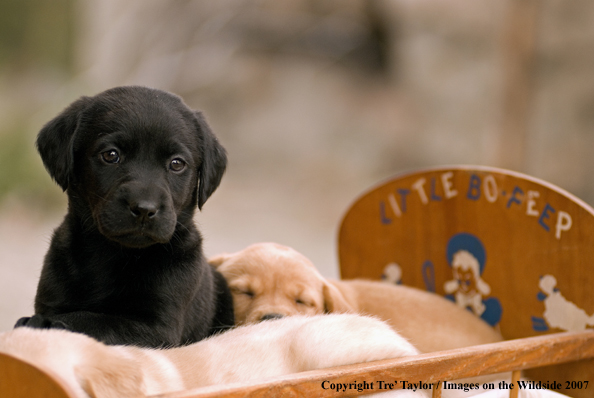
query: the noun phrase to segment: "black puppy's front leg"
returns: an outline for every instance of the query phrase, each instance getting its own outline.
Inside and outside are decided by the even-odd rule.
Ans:
[[[40,315],[34,315],[31,317],[23,317],[18,320],[15,325],[15,328],[25,326],[33,328],[47,329],[51,328],[60,329],[68,329],[68,326],[62,322],[57,320],[52,320],[47,318]]]
[[[101,314],[84,311],[54,315],[49,317],[37,314],[31,317],[19,319],[14,327],[28,327],[44,329],[63,329],[85,334],[108,345],[135,345],[155,348],[180,345],[181,333],[173,333],[171,328],[161,328],[139,321],[112,315]]]
[[[16,325],[15,323],[14,328],[25,326],[27,326],[28,321],[32,318],[30,317],[21,317],[21,318],[17,320]]]

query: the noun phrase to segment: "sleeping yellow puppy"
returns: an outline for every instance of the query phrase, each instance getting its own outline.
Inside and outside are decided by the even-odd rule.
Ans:
[[[316,316],[298,316],[239,327],[190,345],[168,349],[155,349],[126,346],[106,345],[85,335],[58,329],[37,329],[22,327],[0,334],[0,351],[42,368],[50,370],[66,384],[77,398],[130,398],[186,390],[217,384],[249,382],[299,372],[343,365],[418,354],[417,350],[382,321],[354,314],[332,314]],[[419,398],[428,396],[425,390],[412,395],[405,390],[397,390],[392,395],[400,398],[413,396]]]
[[[351,312],[376,316],[385,321],[422,352],[431,352],[502,341],[501,335],[483,321],[446,299],[434,294],[413,288],[363,280],[339,281],[326,280],[306,257],[291,248],[273,243],[259,243],[233,254],[222,254],[208,259],[226,279],[232,291],[236,324],[254,323],[263,320],[299,314],[313,314]]]

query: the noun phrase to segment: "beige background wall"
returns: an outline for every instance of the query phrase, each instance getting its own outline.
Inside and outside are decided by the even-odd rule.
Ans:
[[[336,230],[343,212],[357,195],[383,179],[403,171],[437,165],[466,163],[508,167],[552,182],[594,204],[592,141],[594,133],[594,4],[586,0],[525,2],[536,6],[522,11],[516,1],[458,0],[395,0],[277,1],[88,0],[22,2],[30,8],[13,10],[9,1],[0,1],[0,8],[17,17],[18,47],[7,27],[0,36],[0,114],[0,330],[9,329],[19,316],[30,314],[41,262],[52,232],[65,211],[64,197],[45,174],[32,145],[40,126],[80,95],[90,95],[119,84],[142,84],[177,92],[192,107],[203,110],[230,156],[230,165],[221,186],[196,218],[205,237],[206,254],[234,251],[257,241],[274,241],[289,245],[309,256],[326,277],[338,277],[335,250]],[[510,98],[521,101],[509,110]]]

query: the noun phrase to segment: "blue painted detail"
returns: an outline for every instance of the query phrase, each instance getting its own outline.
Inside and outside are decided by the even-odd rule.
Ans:
[[[432,178],[431,181],[431,200],[436,201],[440,201],[443,199],[435,193],[436,178]]]
[[[452,267],[454,256],[459,252],[463,250],[468,252],[475,258],[479,265],[478,275],[474,275],[477,280],[482,275],[485,267],[486,259],[486,251],[484,246],[480,239],[472,234],[463,232],[456,234],[450,238],[447,245],[446,254],[449,266]],[[483,320],[492,326],[496,325],[500,322],[503,312],[501,303],[496,297],[487,297],[481,300],[485,310],[479,315]],[[449,294],[446,298],[456,302],[456,294]],[[471,312],[475,313],[473,308],[467,307]]]
[[[385,210],[385,204],[382,200],[380,203],[380,217],[382,224],[383,224],[387,225],[392,223],[392,220],[389,218],[387,218]]]
[[[547,295],[542,292],[538,292],[537,295],[537,299],[540,301],[544,301],[547,297]]]
[[[407,208],[406,205],[406,199],[407,195],[409,195],[411,191],[407,189],[398,189],[397,191],[399,195],[400,193],[401,199],[401,209],[402,213],[406,213]]]
[[[473,200],[478,200],[480,197],[481,192],[480,191],[480,187],[481,181],[480,177],[474,174],[472,174],[470,178],[469,187],[467,194],[467,198]]]
[[[502,308],[501,304],[498,299],[493,297],[489,297],[482,301],[485,306],[485,311],[481,314],[481,318],[485,321],[492,326],[496,325],[500,322],[502,314]]]
[[[533,330],[540,332],[549,330],[549,328],[546,322],[543,318],[537,317],[532,316],[531,318],[533,327]]]
[[[493,299],[498,303],[496,304],[491,306],[491,314],[493,319],[499,318],[496,322],[496,323],[491,325],[494,326],[497,322],[498,323],[502,312],[501,307],[498,300],[497,299]],[[455,296],[452,294],[442,296],[446,299],[456,304]],[[474,315],[475,315],[471,307],[469,306],[468,306],[463,309],[465,309]],[[487,313],[488,309],[487,307],[487,309],[481,318],[484,320],[483,316]],[[498,313],[499,311],[499,316],[497,316],[497,311]],[[486,299],[482,302],[485,303]],[[498,312],[497,310],[497,305],[498,306]]]
[[[482,275],[485,266],[486,258],[486,251],[481,241],[475,236],[469,233],[458,233],[450,239],[447,245],[447,259],[449,265],[451,268],[454,254],[461,250],[466,250],[476,258],[480,266],[480,274]]]
[[[435,272],[433,263],[428,260],[423,263],[422,268],[422,273],[427,292],[436,292],[435,279]]]
[[[539,219],[539,223],[547,232],[551,229],[549,227],[545,222],[545,220],[550,218],[550,213],[554,213],[557,211],[548,203],[547,203],[544,208]]]
[[[515,186],[513,191],[508,202],[506,207],[509,208],[510,208],[511,204],[514,203],[521,204],[521,200],[519,200],[516,196],[518,193],[522,195],[524,195],[524,193],[522,189],[517,186]]]

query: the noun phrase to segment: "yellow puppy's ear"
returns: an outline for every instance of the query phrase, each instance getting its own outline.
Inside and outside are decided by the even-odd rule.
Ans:
[[[338,288],[328,282],[324,282],[323,290],[325,313],[333,313],[356,312],[355,308],[349,304],[343,295]]]
[[[89,396],[93,398],[135,398],[144,395],[144,386],[142,370],[140,368],[140,364],[128,358],[101,352],[96,355],[91,355],[97,353],[93,352],[89,356],[89,362],[75,368],[75,373],[80,382],[82,387]]]
[[[230,255],[226,253],[221,253],[223,254],[218,254],[208,258],[207,262],[212,266],[215,268],[217,268],[223,264],[230,256]]]

